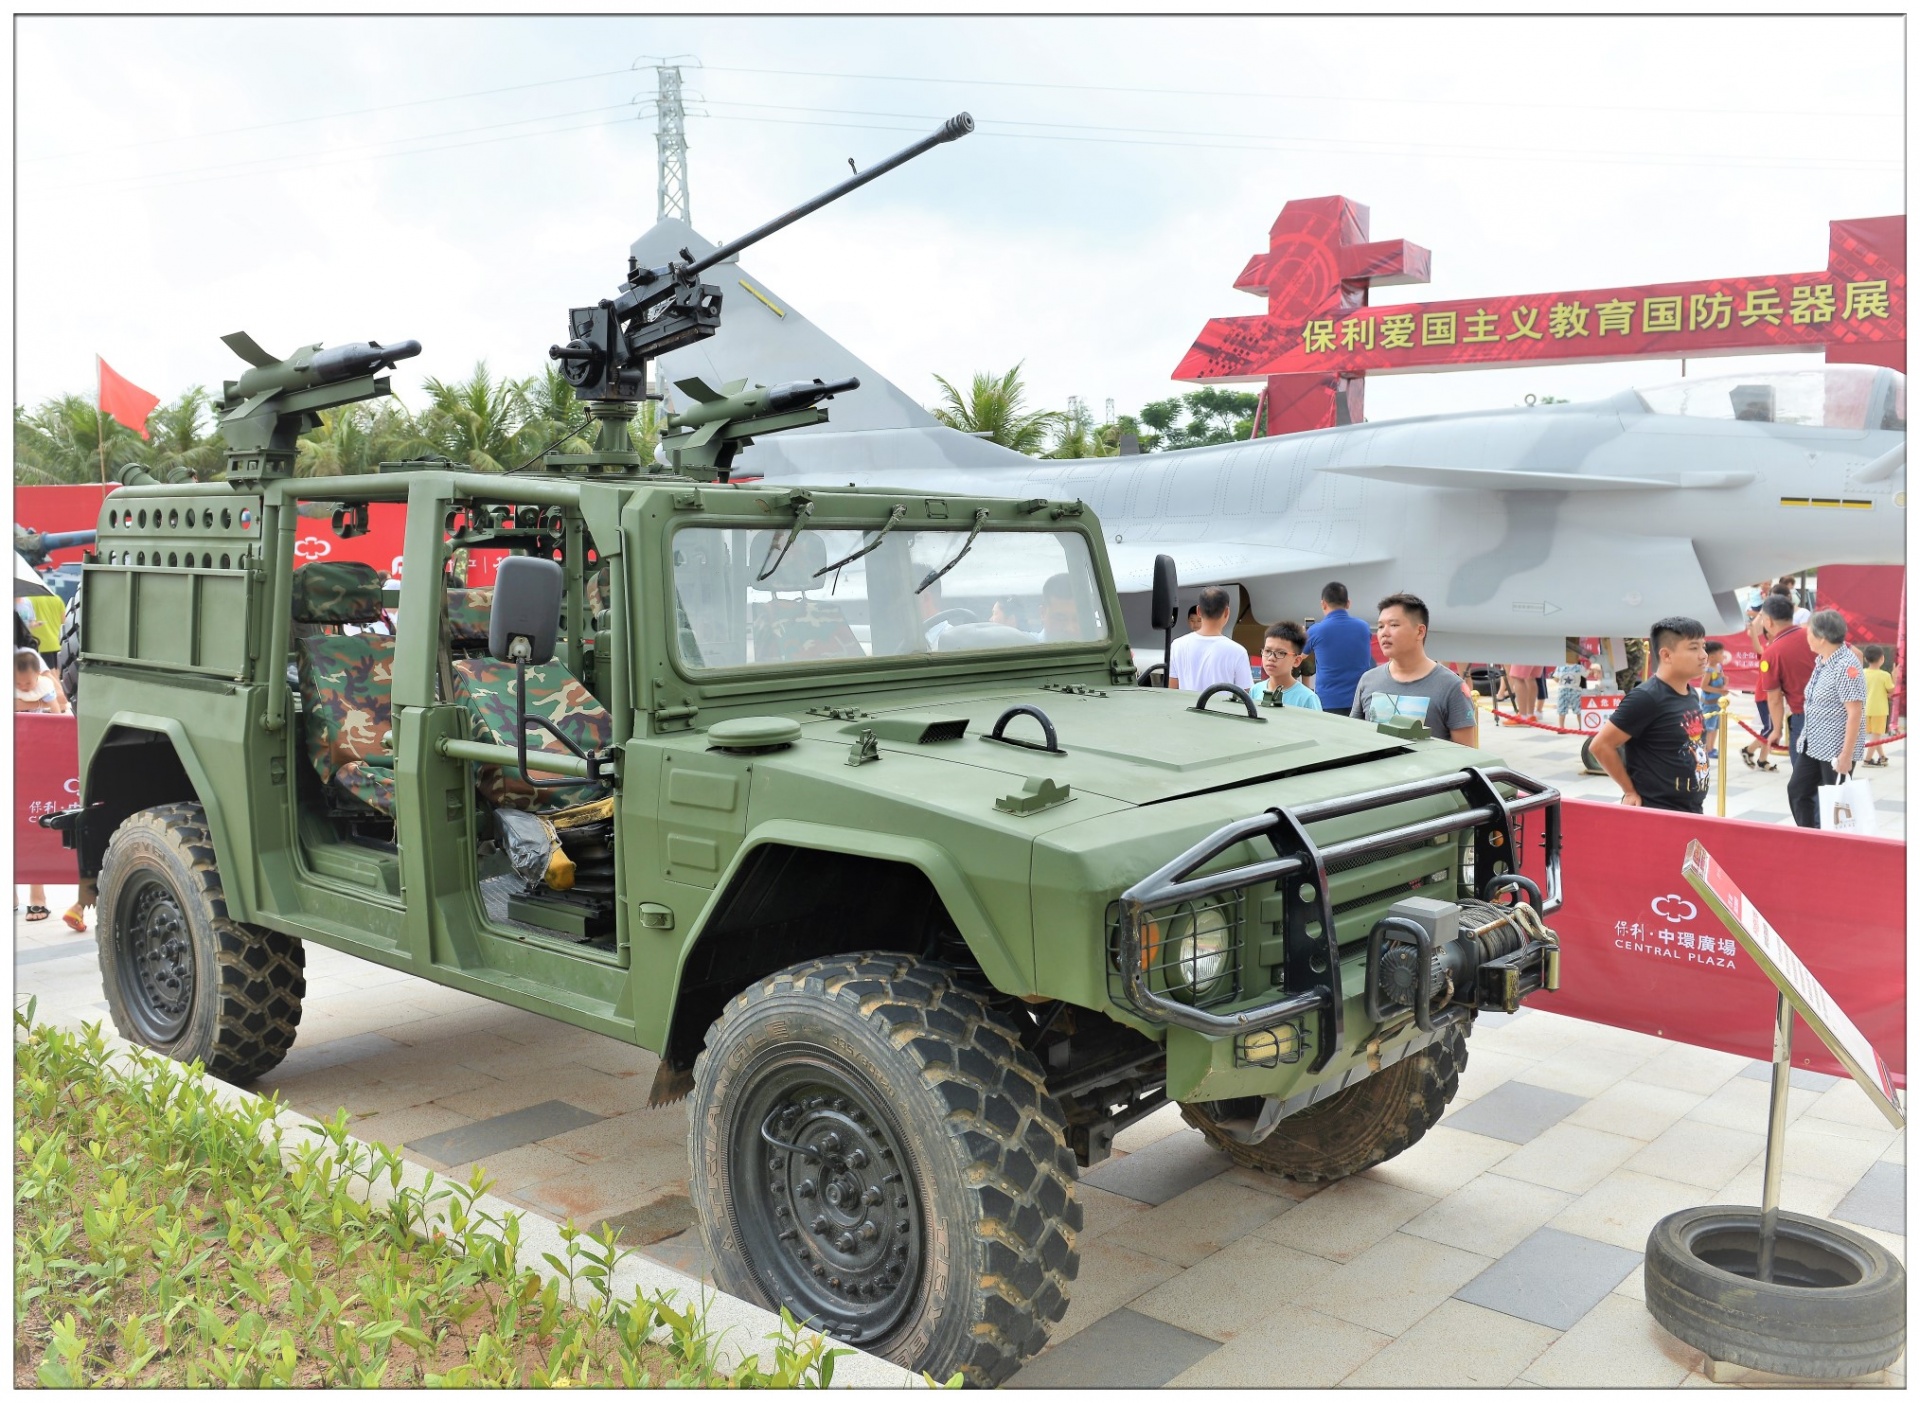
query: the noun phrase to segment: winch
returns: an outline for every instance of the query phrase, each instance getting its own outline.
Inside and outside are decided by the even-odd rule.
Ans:
[[[1366,991],[1368,1017],[1385,1023],[1411,1012],[1419,1029],[1432,1030],[1435,1014],[1451,1007],[1513,1012],[1528,993],[1558,988],[1559,945],[1523,889],[1516,884],[1512,905],[1471,898],[1453,901],[1412,896],[1394,904],[1369,934]]]

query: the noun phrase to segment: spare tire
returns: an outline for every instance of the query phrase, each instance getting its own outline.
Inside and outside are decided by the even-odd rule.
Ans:
[[[1648,1312],[1673,1335],[1719,1361],[1789,1376],[1838,1379],[1873,1374],[1897,1361],[1905,1344],[1905,1280],[1902,1265],[1880,1243],[1832,1222],[1786,1211],[1778,1213],[1773,1279],[1760,1282],[1757,1271],[1761,1211],[1758,1207],[1715,1205],[1684,1210],[1660,1220],[1649,1235],[1643,1264]]]
[[[83,583],[76,583],[75,591],[66,604],[58,637],[57,670],[60,683],[70,705],[76,704],[79,681],[81,600]]]

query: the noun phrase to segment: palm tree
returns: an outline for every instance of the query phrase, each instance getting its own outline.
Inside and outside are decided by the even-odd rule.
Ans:
[[[970,394],[964,397],[945,377],[934,376],[942,391],[943,403],[931,411],[942,424],[1024,453],[1037,454],[1044,448],[1049,434],[1063,429],[1067,416],[1056,410],[1025,410],[1021,363],[998,377],[984,371],[973,374]]]
[[[422,382],[430,403],[419,417],[419,429],[434,450],[477,471],[500,472],[519,464],[520,435],[530,416],[526,383],[508,378],[495,381],[482,360],[467,381],[447,383],[431,377]]]
[[[102,470],[101,438],[104,430],[106,476],[112,479],[121,464],[143,461],[146,445],[133,431],[102,415],[88,396],[68,393],[45,401],[33,411],[15,406],[15,459],[17,480],[28,485],[86,483],[99,482]]]
[[[433,450],[433,446],[422,436],[412,417],[396,398],[369,403],[356,403],[320,412],[321,426],[300,437],[296,476],[350,475],[375,471],[379,463],[413,456]]]

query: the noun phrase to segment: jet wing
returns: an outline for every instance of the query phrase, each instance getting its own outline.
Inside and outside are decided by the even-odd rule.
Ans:
[[[1258,581],[1295,574],[1314,575],[1314,588],[1358,564],[1384,557],[1374,553],[1351,553],[1338,556],[1268,545],[1197,542],[1140,542],[1108,545],[1107,549],[1119,594],[1132,594],[1152,591],[1155,556],[1165,554],[1175,559],[1180,586],[1237,583],[1252,586]]]
[[[1687,472],[1664,478],[1625,477],[1551,471],[1379,464],[1324,465],[1319,472],[1420,486],[1487,491],[1529,491],[1584,492],[1735,487],[1754,480],[1753,472]]]

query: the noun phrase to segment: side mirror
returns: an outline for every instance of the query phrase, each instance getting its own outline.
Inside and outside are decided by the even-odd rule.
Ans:
[[[1162,554],[1155,557],[1152,603],[1151,628],[1160,631],[1171,630],[1177,623],[1178,586],[1176,564],[1171,556]]]
[[[552,659],[557,641],[564,580],[562,568],[555,561],[528,556],[509,556],[499,564],[489,622],[489,653],[495,660],[538,666]]]

